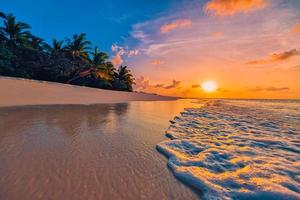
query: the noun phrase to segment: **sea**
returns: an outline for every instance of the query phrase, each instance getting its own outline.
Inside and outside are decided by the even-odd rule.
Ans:
[[[206,199],[300,199],[300,100],[229,100],[219,99],[217,100],[201,100],[197,102],[199,106],[192,108],[186,108],[180,114],[170,121],[170,125],[166,131],[166,140],[157,144],[157,150],[168,158],[168,166],[178,179],[201,192],[201,198]]]

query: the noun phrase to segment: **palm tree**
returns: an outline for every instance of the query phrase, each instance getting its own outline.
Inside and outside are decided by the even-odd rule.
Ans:
[[[96,77],[102,79],[106,81],[111,81],[113,73],[111,72],[113,68],[113,65],[109,62],[105,62],[108,58],[109,56],[104,52],[99,52],[98,47],[95,47],[94,51],[92,54],[93,59],[91,61],[91,71],[93,71]]]
[[[63,42],[65,41],[61,40],[53,39],[52,42],[51,54],[54,55],[55,55],[63,51],[64,47],[63,46]]]
[[[116,76],[120,79],[119,80],[125,81],[127,83],[132,84],[134,83],[134,79],[132,73],[131,75],[131,71],[127,69],[127,66],[120,66],[120,68],[118,70],[118,76]]]
[[[1,28],[0,31],[0,42],[1,44],[4,40],[5,39],[3,30]],[[0,11],[0,18],[6,19],[5,18],[5,14],[4,13]]]
[[[86,38],[86,34],[76,34],[70,39],[63,41],[53,39],[51,47],[44,40],[30,33],[30,25],[16,20],[15,16],[11,14],[5,14],[0,11],[0,75],[4,75],[42,80],[53,81],[83,85],[100,88],[132,91],[132,84],[134,84],[134,79],[130,71],[126,66],[120,66],[120,70],[116,70],[114,66],[108,59],[108,55],[104,52],[100,51],[96,46],[92,52],[89,52],[91,43]]]
[[[38,37],[32,35],[30,36],[25,40],[24,44],[26,44],[26,47],[30,49],[41,53],[48,52],[51,48],[44,40]]]
[[[4,13],[0,11],[0,16],[1,18],[5,18],[5,14]]]
[[[130,70],[127,69],[127,66],[120,66],[116,74],[115,73],[116,78],[115,85],[116,89],[123,90],[131,91],[133,90],[132,86],[134,83],[135,85],[133,76],[130,71]]]
[[[29,31],[30,27],[31,28],[28,24],[21,22],[16,21],[16,17],[11,14],[6,15],[3,13],[1,13],[1,16],[4,20],[4,26],[2,27],[0,27],[0,31],[2,32],[5,39],[6,40],[7,40],[9,45],[15,45],[19,43],[21,44],[31,35]]]
[[[92,65],[97,67],[101,67],[101,64],[102,66],[107,58],[108,60],[108,55],[104,52],[99,52],[99,51],[98,47],[95,47],[93,52],[92,54],[92,58],[91,63]]]
[[[88,68],[83,71],[82,71],[75,77],[71,80],[73,81],[78,78],[82,78],[84,77],[91,76],[95,78],[104,80],[105,81],[109,81],[111,80],[110,71],[108,67],[105,62],[105,61],[108,57],[108,55],[104,52],[99,52],[99,51],[98,47],[95,47],[93,52],[92,53],[92,59],[88,61],[90,62],[90,63]]]
[[[62,50],[63,48],[63,42],[65,41],[61,40],[58,40],[54,38],[52,41],[54,51],[55,50]]]
[[[86,34],[83,33],[78,35],[77,34],[73,35],[73,39],[72,40],[68,39],[67,41],[68,45],[66,47],[66,51],[71,58],[71,59],[75,60],[78,59],[82,61],[87,61],[88,59],[88,50],[90,50],[89,44],[90,46],[91,44],[91,42],[86,39]]]
[[[115,79],[116,70],[113,64],[111,63],[113,62],[108,61],[110,62],[107,62],[104,64],[107,72],[107,80],[109,81],[113,81],[111,80]]]
[[[71,82],[79,77],[80,77],[80,72],[81,72],[88,66],[89,62],[89,57],[88,50],[90,50],[89,44],[90,46],[91,42],[86,39],[86,34],[83,33],[78,35],[77,34],[73,35],[73,36],[72,40],[68,39],[67,41],[67,45],[65,48],[66,53],[71,60],[70,71],[74,71],[73,72],[71,76],[72,78],[67,81],[67,84]]]

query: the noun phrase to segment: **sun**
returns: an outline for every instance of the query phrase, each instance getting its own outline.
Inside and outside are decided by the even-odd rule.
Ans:
[[[209,93],[213,92],[217,90],[217,83],[215,81],[211,80],[207,81],[206,81],[202,83],[201,87],[204,91]]]

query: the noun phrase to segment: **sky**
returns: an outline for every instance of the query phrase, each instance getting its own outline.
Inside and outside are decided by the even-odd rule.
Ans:
[[[135,90],[166,95],[186,97],[249,98],[300,98],[300,0],[142,0],[106,0],[71,0],[1,0],[0,10],[6,13],[12,13],[16,15],[18,20],[28,22],[32,27],[32,32],[50,42],[53,37],[60,39],[71,36],[75,33],[87,33],[88,39],[103,50],[109,52],[111,61],[116,65],[127,65],[132,71],[136,79]],[[216,91],[208,93],[201,88],[202,83],[211,80],[215,81],[218,87]]]

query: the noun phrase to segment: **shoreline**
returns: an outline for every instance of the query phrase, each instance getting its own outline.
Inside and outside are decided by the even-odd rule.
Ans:
[[[60,83],[43,81],[5,76],[0,76],[0,92],[1,96],[0,101],[0,107],[28,106],[41,105],[88,105],[110,103],[125,103],[131,101],[170,101],[180,99],[177,97],[170,97],[144,93],[120,91],[108,90]]]

